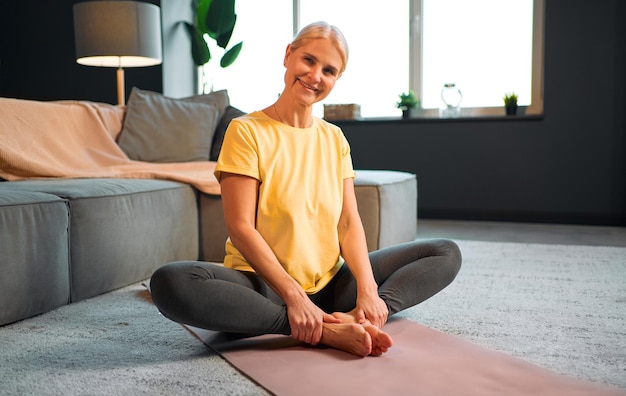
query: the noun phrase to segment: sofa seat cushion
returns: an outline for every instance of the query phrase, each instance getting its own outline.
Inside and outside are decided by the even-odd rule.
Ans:
[[[225,244],[228,237],[221,196],[199,193],[198,205],[200,226],[199,225],[200,239],[200,259],[204,261],[215,262],[223,262],[225,255]]]
[[[70,288],[68,238],[69,214],[66,200],[53,195],[37,192],[11,190],[12,183],[0,183],[0,274],[0,326],[52,310],[68,303],[70,298]]]
[[[195,190],[188,185],[171,181],[139,179],[55,179],[12,182],[13,188],[25,191],[39,191],[56,195],[68,201],[70,214],[70,231],[69,235],[72,302],[90,297],[148,278],[156,268],[170,261],[198,259],[198,215]]]
[[[417,225],[417,182],[416,175],[407,172],[383,170],[356,170],[355,191],[359,211],[365,231],[369,251],[375,250],[416,239]]]
[[[359,212],[364,228],[368,250],[371,251],[416,239],[417,223],[417,182],[416,175],[409,173],[397,171],[377,170],[356,170],[355,191]],[[228,237],[223,212],[223,208],[220,196],[199,193],[200,241],[200,258],[205,261],[222,262],[225,254],[225,242]]]

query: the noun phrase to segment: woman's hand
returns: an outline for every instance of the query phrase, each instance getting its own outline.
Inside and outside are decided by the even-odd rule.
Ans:
[[[352,178],[346,178],[344,181],[343,208],[338,224],[338,233],[342,256],[345,260],[357,283],[357,298],[355,310],[351,311],[357,323],[363,324],[367,320],[380,329],[387,321],[388,311],[386,304],[378,295],[378,287],[375,281],[369,258],[364,229],[358,211],[358,207],[354,190],[354,182]]]
[[[331,315],[326,313],[318,307],[305,295],[297,298],[293,301],[287,303],[287,310],[291,331],[291,336],[295,339],[313,345],[317,345],[322,337],[323,323],[340,323],[341,320]]]
[[[381,329],[387,321],[388,317],[388,309],[384,301],[378,296],[377,292],[369,292],[367,293],[358,293],[357,297],[356,306],[354,312],[357,323],[364,323],[366,319],[373,325]]]

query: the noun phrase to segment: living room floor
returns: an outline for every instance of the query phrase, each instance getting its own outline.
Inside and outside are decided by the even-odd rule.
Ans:
[[[418,219],[418,228],[417,235],[418,239],[435,238],[442,238],[483,241],[533,243],[596,246],[607,246],[626,247],[626,227],[598,226],[551,224],[525,223],[495,222],[448,220]]]

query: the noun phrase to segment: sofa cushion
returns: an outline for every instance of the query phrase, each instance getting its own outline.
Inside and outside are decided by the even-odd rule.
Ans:
[[[240,116],[246,114],[242,111],[232,106],[228,106],[225,111],[221,118],[215,131],[211,148],[210,161],[217,161],[223,142],[226,130],[232,119]]]
[[[179,181],[190,184],[202,191],[219,195],[219,184],[213,173],[216,163],[207,161],[164,163],[144,162],[130,160],[113,138],[108,128],[123,124],[120,111],[109,111],[110,107],[88,102],[54,103],[26,100],[0,98],[0,156],[1,160],[0,177],[10,180],[51,177],[94,178],[116,177],[121,178],[156,178]]]
[[[68,237],[69,215],[66,201],[54,195],[37,192],[11,190],[14,183],[0,183],[0,274],[0,326],[52,310],[68,303],[70,298],[70,287]]]
[[[416,175],[407,172],[383,170],[356,170],[355,191],[359,211],[365,231],[369,251],[375,250],[416,239],[417,223],[417,182]]]
[[[53,180],[34,180],[11,182],[12,189],[24,191],[41,191],[67,199],[70,212],[69,238],[71,277],[71,302],[79,301],[148,278],[156,268],[170,261],[197,259],[199,250],[198,219],[195,190],[187,184],[160,180],[96,179],[57,179]]]
[[[95,126],[101,127],[110,135],[112,139],[117,140],[121,131],[123,126],[123,122],[126,112],[126,107],[104,103],[81,100],[61,100],[49,102],[52,104],[56,104],[65,105],[71,107],[82,107],[87,106],[93,109],[96,113],[96,117],[91,118],[96,120],[97,124],[90,123],[89,117],[85,119],[86,124],[82,127],[87,131],[91,130]],[[63,120],[67,123],[67,117]],[[46,122],[45,118],[41,121]],[[31,103],[37,101],[29,101]]]
[[[407,172],[383,170],[355,170],[356,174],[355,182],[355,192],[358,208],[364,228],[368,250],[371,251],[416,239],[417,223],[417,182],[416,175]],[[220,196],[199,193],[198,205],[200,222],[200,258],[205,261],[222,262],[225,254],[225,242],[228,237],[224,218],[222,201]]]
[[[225,254],[225,244],[228,237],[221,196],[199,193],[198,205],[200,225],[200,249],[199,256],[201,260],[213,262],[223,262]]]
[[[222,105],[219,94],[213,101],[208,95],[202,101],[197,97],[182,99],[169,98],[157,93],[133,88],[128,103],[127,111],[122,132],[117,143],[130,159],[149,162],[176,162],[205,161],[209,159],[214,132],[221,113],[220,109]]]

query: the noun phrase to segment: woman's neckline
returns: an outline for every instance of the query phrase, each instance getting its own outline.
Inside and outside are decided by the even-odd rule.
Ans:
[[[274,105],[273,105],[263,110],[258,111],[265,117],[275,122],[295,130],[305,131],[314,128],[316,121],[314,116],[311,117],[311,125],[306,127],[299,127],[293,126],[285,122],[281,119],[277,119],[266,112],[273,109],[275,114],[280,118],[279,113],[274,110],[276,110]]]

